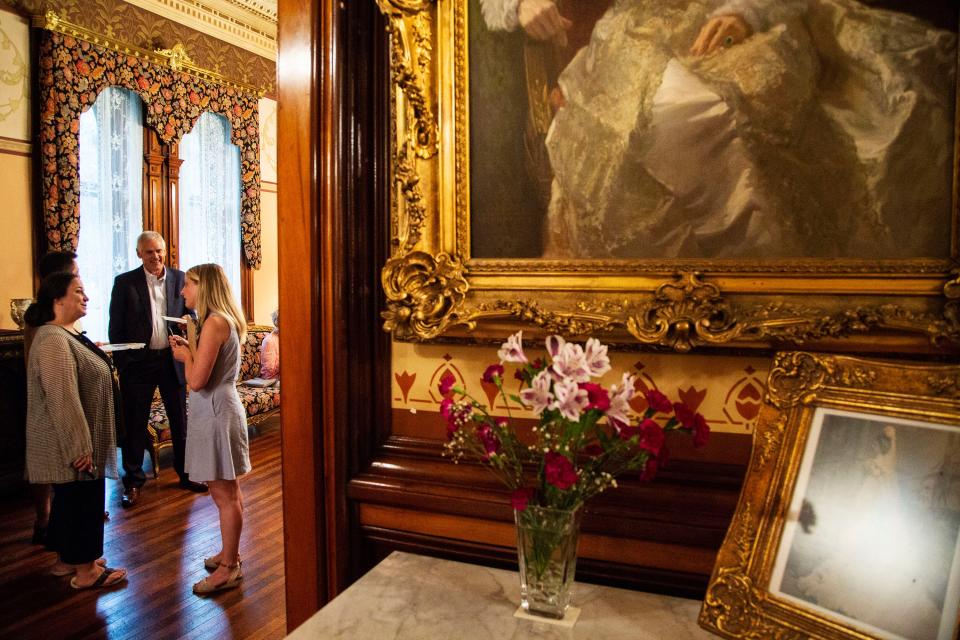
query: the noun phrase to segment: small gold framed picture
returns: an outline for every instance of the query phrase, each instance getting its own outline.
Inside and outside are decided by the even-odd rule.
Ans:
[[[729,638],[862,638],[951,640],[957,636],[960,597],[960,366],[920,365],[791,352],[778,355],[768,381],[768,397],[756,430],[753,454],[738,508],[718,558],[700,617],[701,625]]]

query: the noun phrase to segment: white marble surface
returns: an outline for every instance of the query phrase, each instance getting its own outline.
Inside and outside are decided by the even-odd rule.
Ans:
[[[398,552],[394,553],[287,636],[295,640],[319,639],[330,640],[496,640],[519,639],[636,640],[681,640],[716,637],[698,627],[696,621],[701,604],[697,601],[581,583],[574,585],[573,605],[583,610],[573,629],[518,618],[513,615],[519,603],[519,581],[516,572],[501,570]]]

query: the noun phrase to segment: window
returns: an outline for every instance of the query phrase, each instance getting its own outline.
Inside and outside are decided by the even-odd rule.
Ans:
[[[183,137],[179,147],[180,157],[183,162],[180,167],[179,226],[180,265],[184,269],[201,263],[214,262],[223,267],[235,296],[239,299],[241,292],[240,200],[241,191],[240,168],[240,149],[231,143],[231,126],[223,116],[207,112],[202,114],[192,131]]]
[[[134,92],[111,86],[101,92],[92,108],[80,115],[80,231],[77,251],[80,270],[90,302],[82,325],[92,340],[107,341],[110,297],[115,276],[140,266],[135,244],[137,236],[145,229],[157,230],[166,238],[169,263],[184,270],[199,263],[214,262],[222,265],[238,300],[248,317],[252,317],[252,277],[242,260],[240,220],[241,198],[240,149],[230,142],[231,126],[225,117],[205,112],[179,145],[165,145],[153,130],[144,126],[144,105]]]
[[[101,92],[94,105],[80,116],[80,229],[77,261],[87,294],[90,299],[83,325],[91,339],[107,342],[109,300],[114,277],[137,266],[140,262],[136,255],[135,240],[143,228],[142,187],[143,165],[143,112],[141,100],[132,91],[110,86]]]

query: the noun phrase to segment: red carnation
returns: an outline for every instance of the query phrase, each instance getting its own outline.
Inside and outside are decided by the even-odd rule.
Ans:
[[[639,428],[641,433],[639,445],[641,449],[647,450],[654,455],[658,454],[664,442],[664,432],[660,425],[651,419],[645,419],[641,424]]]
[[[675,415],[678,421],[684,428],[693,429],[695,418],[695,413],[683,403],[678,402],[673,405]]]
[[[562,455],[554,452],[549,452],[544,455],[545,467],[545,474],[546,482],[561,490],[566,490],[572,487],[576,482],[578,478],[577,473],[569,459]]]
[[[632,437],[641,433],[641,427],[627,424],[614,420],[613,422],[620,438],[625,441],[630,440]]]
[[[493,364],[488,366],[484,372],[482,377],[482,381],[488,383],[496,384],[495,378],[499,378],[502,379],[504,372],[504,367],[500,364]]]
[[[645,396],[648,406],[656,412],[665,413],[669,413],[673,411],[674,407],[666,395],[655,389],[650,389],[645,392]]]
[[[513,509],[520,511],[525,510],[529,501],[533,496],[533,490],[530,488],[520,488],[511,493],[511,505]]]
[[[454,385],[456,381],[455,377],[448,369],[441,377],[438,387],[439,392],[443,396],[447,396]]]
[[[588,397],[588,403],[585,409],[597,409],[604,412],[610,408],[610,400],[608,392],[601,385],[594,383],[582,383],[578,386],[582,389],[587,391]]]

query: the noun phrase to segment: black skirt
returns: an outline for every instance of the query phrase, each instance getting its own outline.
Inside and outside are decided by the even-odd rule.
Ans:
[[[96,480],[77,481],[54,485],[54,494],[48,528],[48,548],[59,553],[61,561],[67,564],[82,564],[92,562],[103,556],[104,531],[105,481],[103,478]]]

